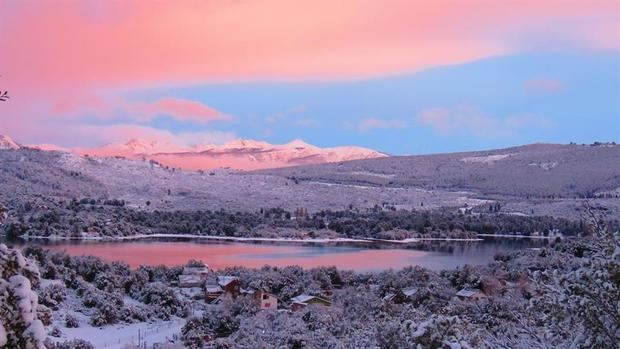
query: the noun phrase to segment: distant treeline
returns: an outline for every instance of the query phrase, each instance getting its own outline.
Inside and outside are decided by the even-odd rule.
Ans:
[[[201,234],[232,236],[242,236],[256,228],[264,226],[305,229],[328,229],[348,237],[386,238],[382,233],[394,230],[405,230],[422,236],[438,232],[472,232],[480,234],[518,234],[529,235],[537,233],[544,235],[554,232],[559,232],[565,235],[585,234],[589,230],[584,222],[545,216],[532,217],[503,214],[462,214],[452,210],[430,211],[399,211],[391,212],[385,211],[369,213],[358,213],[351,211],[324,211],[305,217],[299,217],[281,209],[271,209],[260,212],[190,211],[157,212],[132,211],[127,218],[134,224],[150,228],[160,233]]]
[[[2,228],[9,238],[23,235],[38,236],[64,236],[79,237],[86,233],[112,237],[155,233],[209,235],[237,237],[260,236],[267,230],[273,238],[282,228],[291,230],[308,231],[310,237],[327,233],[347,237],[360,237],[384,239],[399,239],[411,237],[471,237],[476,234],[493,234],[546,235],[559,233],[569,236],[590,234],[591,227],[583,220],[572,220],[547,216],[525,216],[505,214],[493,211],[482,213],[465,213],[452,209],[444,209],[428,211],[383,210],[379,208],[363,213],[350,210],[338,211],[325,210],[309,215],[305,209],[297,209],[293,213],[280,208],[262,209],[256,212],[206,211],[201,210],[187,211],[155,211],[135,210],[127,207],[123,201],[114,199],[102,201],[87,199],[69,201],[57,207],[37,207],[27,204],[20,209],[12,212]],[[620,227],[619,221],[611,221],[607,223],[609,230],[618,231]]]
[[[435,232],[448,232],[458,230],[466,232],[474,232],[478,234],[514,234],[531,235],[537,233],[545,235],[554,232],[559,232],[566,235],[586,234],[589,228],[583,220],[571,220],[546,216],[523,216],[497,213],[465,214],[452,210],[438,210],[436,211],[425,211],[407,212],[403,211],[389,212],[384,211],[366,214],[359,214],[348,211],[342,211],[336,212],[326,211],[318,213],[315,217],[321,217],[330,222],[329,229],[348,236],[374,236],[386,231],[397,229],[415,232],[423,235]],[[618,227],[618,222],[614,222],[615,226]]]

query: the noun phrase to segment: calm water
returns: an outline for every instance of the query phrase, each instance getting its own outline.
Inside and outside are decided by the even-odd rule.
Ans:
[[[242,266],[256,268],[266,265],[279,266],[297,265],[307,268],[336,265],[338,268],[362,271],[397,269],[413,265],[418,265],[434,270],[449,269],[467,264],[476,265],[489,263],[495,254],[508,251],[543,246],[547,241],[528,239],[490,238],[480,242],[440,242],[436,241],[403,245],[371,243],[351,244],[332,244],[248,243],[209,241],[199,241],[184,239],[166,239],[120,242],[88,242],[36,243],[52,250],[64,251],[72,255],[94,255],[110,261],[119,260],[126,262],[131,266],[163,264],[169,266],[185,264],[189,259],[201,260],[216,269],[231,266]]]

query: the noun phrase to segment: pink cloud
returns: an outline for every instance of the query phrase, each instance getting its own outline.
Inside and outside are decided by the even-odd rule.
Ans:
[[[549,78],[540,78],[536,79],[531,79],[524,82],[524,87],[526,91],[538,93],[540,92],[545,93],[553,94],[561,92],[566,88],[564,84],[557,80]]]
[[[180,121],[188,121],[200,123],[206,123],[218,120],[229,121],[234,118],[200,102],[185,99],[168,97],[149,102],[130,102],[118,97],[104,99],[94,95],[72,94],[70,98],[63,98],[53,103],[50,109],[51,113],[57,116],[78,118],[87,114],[90,116],[95,116],[101,119],[107,119],[118,117],[120,113],[136,121],[142,122],[154,119],[159,116],[165,115]]]
[[[91,147],[111,143],[124,143],[131,139],[138,139],[150,142],[156,142],[169,151],[202,144],[222,144],[239,138],[234,132],[212,130],[189,132],[176,132],[145,126],[130,124],[98,125],[68,124],[61,129],[53,127],[51,132],[43,133],[40,128],[33,129],[34,134],[28,134],[24,137],[16,138],[23,143],[39,143],[30,141],[33,135],[35,140],[43,140],[49,143],[69,147],[86,146]],[[72,134],[71,140],[67,141],[66,134]]]
[[[359,77],[411,71],[437,65],[458,63],[489,56],[517,51],[520,47],[504,39],[527,31],[532,36],[552,26],[565,26],[557,35],[581,40],[585,37],[588,45],[608,44],[620,29],[617,0],[586,1],[484,0],[460,1],[443,0],[428,2],[405,0],[288,1],[280,0],[147,2],[136,1],[84,2],[60,1],[14,2],[4,5],[0,18],[0,45],[3,49],[3,68],[9,84],[45,89],[65,86],[134,87],[170,84],[238,80]]]
[[[404,121],[396,119],[390,120],[386,119],[372,118],[365,118],[360,121],[355,127],[361,131],[369,131],[375,129],[387,129],[402,128],[406,127],[406,123]]]
[[[184,121],[207,122],[228,118],[209,107],[196,102],[165,99],[159,101],[131,103],[94,97],[121,90],[232,81],[299,79],[347,79],[409,72],[440,65],[456,64],[495,55],[507,54],[531,48],[527,42],[545,36],[545,47],[556,42],[576,42],[581,49],[619,49],[620,18],[617,0],[584,1],[570,0],[476,0],[466,1],[444,0],[430,1],[412,0],[321,0],[305,1],[273,0],[205,1],[200,0],[147,2],[138,0],[100,1],[40,0],[4,2],[0,13],[1,87],[10,91],[12,100],[3,107],[0,131],[29,138],[42,134],[48,138],[57,133],[66,138],[66,131],[44,129],[50,120],[80,116],[74,111],[93,110],[100,117],[109,117],[116,110],[131,112],[137,120],[151,119],[160,112]]]
[[[169,115],[180,121],[209,122],[216,120],[229,120],[232,118],[202,103],[194,101],[176,98],[164,98],[153,102],[129,104],[127,105],[130,112],[144,118],[151,119],[160,115]]]
[[[415,118],[418,123],[431,128],[440,134],[446,136],[457,134],[472,134],[478,137],[489,138],[503,137],[510,136],[524,128],[533,127],[537,127],[543,129],[548,129],[554,126],[552,122],[544,118],[533,115],[519,115],[502,118],[492,117],[471,106],[463,105],[449,108],[431,108],[421,111]]]
[[[232,132],[212,131],[203,131],[174,133],[169,131],[150,127],[128,124],[116,124],[118,125],[100,126],[89,126],[91,125],[76,126],[75,129],[81,133],[90,135],[98,139],[98,144],[107,143],[123,143],[130,139],[135,138],[147,141],[151,141],[169,145],[171,147],[180,147],[197,145],[202,144],[222,144],[238,138],[236,134]]]

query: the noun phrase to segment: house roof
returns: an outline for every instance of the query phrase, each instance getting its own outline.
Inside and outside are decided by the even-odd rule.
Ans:
[[[467,297],[471,297],[477,294],[481,294],[483,292],[479,289],[469,288],[464,288],[457,292],[456,296]]]
[[[296,303],[305,304],[313,299],[317,299],[323,302],[330,303],[332,303],[331,302],[323,298],[316,296],[315,296],[304,294],[291,298],[291,303]]]
[[[199,276],[197,275],[190,275],[182,274],[180,275],[179,276],[179,282],[182,283],[201,283],[201,280]]]
[[[218,284],[223,287],[224,287],[231,283],[231,282],[239,280],[239,278],[235,276],[218,276]]]
[[[410,287],[400,290],[404,293],[403,294],[409,297],[414,295],[418,292],[418,288],[416,287]]]
[[[304,294],[291,298],[291,301],[294,303],[306,303],[316,297],[314,296],[309,295],[305,294]]]
[[[396,295],[397,294],[391,293],[386,294],[383,298],[383,300],[389,301],[393,300]]]
[[[223,289],[218,285],[206,285],[205,288],[208,293],[214,293],[223,292]]]
[[[209,272],[209,268],[206,264],[204,267],[184,267],[183,270],[183,274],[192,274],[205,273]]]

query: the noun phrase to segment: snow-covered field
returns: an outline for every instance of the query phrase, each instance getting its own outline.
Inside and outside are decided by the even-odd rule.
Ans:
[[[179,334],[182,327],[185,323],[185,320],[180,318],[174,318],[169,321],[159,321],[150,323],[144,322],[138,323],[113,325],[102,327],[93,327],[88,325],[78,328],[61,328],[63,334],[61,338],[49,337],[56,342],[77,338],[87,339],[98,349],[121,349],[128,344],[142,344],[150,347],[155,343],[168,343],[174,339]]]

